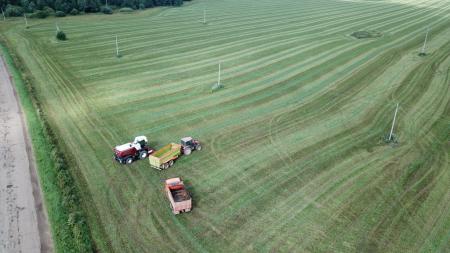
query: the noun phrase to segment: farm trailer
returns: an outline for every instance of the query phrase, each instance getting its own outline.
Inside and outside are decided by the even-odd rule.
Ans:
[[[190,195],[186,189],[184,184],[180,177],[175,178],[170,178],[165,181],[165,188],[166,194],[170,202],[170,206],[174,214],[178,214],[181,212],[187,212],[191,211],[192,205],[192,199]]]
[[[159,170],[167,169],[173,165],[175,160],[181,155],[181,151],[182,147],[180,144],[170,143],[159,150],[155,152],[149,156],[149,162],[151,166],[151,167],[155,168]]]
[[[149,156],[149,162],[151,167],[155,168],[159,170],[167,169],[173,165],[175,160],[181,155],[190,155],[193,150],[201,151],[202,147],[199,141],[194,139],[191,137],[185,137],[181,139],[180,144],[171,143],[165,146],[161,149],[155,152]]]

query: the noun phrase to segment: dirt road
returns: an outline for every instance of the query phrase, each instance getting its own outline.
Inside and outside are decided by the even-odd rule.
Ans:
[[[21,109],[7,69],[2,57],[0,57],[0,252],[52,252],[53,248],[47,219],[40,189],[30,142]]]

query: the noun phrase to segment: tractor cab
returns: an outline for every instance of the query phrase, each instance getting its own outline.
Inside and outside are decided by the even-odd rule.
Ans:
[[[193,150],[198,150],[199,152],[202,148],[199,141],[196,140],[191,137],[184,137],[183,139],[182,137],[180,144],[181,142],[183,154],[188,155],[190,155]]]
[[[134,138],[133,146],[138,150],[140,150],[148,145],[148,138],[147,140],[146,136],[138,136]]]
[[[193,140],[192,137],[185,137],[181,139],[181,145],[185,146],[189,146],[190,147],[194,146]]]

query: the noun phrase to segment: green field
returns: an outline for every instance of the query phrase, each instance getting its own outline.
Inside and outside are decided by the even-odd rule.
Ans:
[[[21,19],[7,21],[0,25],[2,37],[22,59],[31,73],[40,102],[63,147],[82,193],[83,203],[97,250],[104,252],[450,252],[450,2],[446,0],[352,0],[194,0],[179,8],[158,8],[132,14],[90,15],[42,20],[30,20],[26,30]],[[150,168],[147,160],[128,166],[120,165],[112,160],[112,147],[130,141],[137,135],[146,135],[156,149],[187,135],[202,140],[204,149],[178,161],[174,167],[162,172]],[[194,208],[191,213],[174,216],[164,195],[162,179],[179,175],[186,181],[194,199]],[[383,139],[390,129],[396,103],[400,105],[395,132],[398,144],[386,144]],[[360,40],[349,35],[356,31],[375,31],[383,33],[381,37]],[[211,94],[211,86],[216,82],[219,61],[222,65],[222,89]],[[68,37],[69,41],[57,42],[55,38],[55,21]],[[430,31],[426,57],[418,56],[428,26]],[[121,58],[115,57],[115,34],[119,37]],[[207,24],[200,23],[207,9]]]

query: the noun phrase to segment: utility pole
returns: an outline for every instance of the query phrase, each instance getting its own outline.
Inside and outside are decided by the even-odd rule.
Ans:
[[[221,83],[221,63],[219,63],[218,79],[218,84],[217,82],[218,86],[219,88],[221,85],[220,81]]]
[[[425,49],[426,51],[426,44],[428,39],[429,31],[430,30],[428,26],[427,30],[424,43],[420,53],[418,54],[421,56],[425,56],[426,54]]]
[[[116,56],[119,57],[119,48],[118,41],[118,37],[116,34]]]
[[[206,9],[204,9],[203,16],[203,23],[206,24]]]
[[[108,0],[105,0],[105,6],[108,7]]]
[[[391,141],[392,139],[393,132],[396,120],[396,118],[399,106],[399,103],[397,103],[397,104],[393,120],[389,136],[388,141]]]
[[[6,18],[2,7],[1,9],[3,17],[3,21],[6,21]]]
[[[26,28],[28,28],[28,24],[27,19],[25,13],[24,15],[25,22],[26,24]]]

